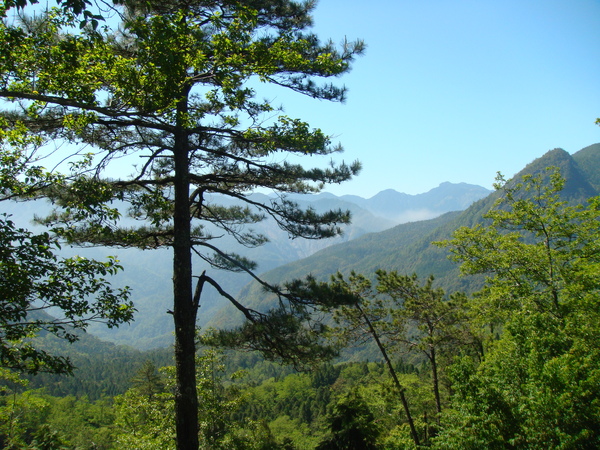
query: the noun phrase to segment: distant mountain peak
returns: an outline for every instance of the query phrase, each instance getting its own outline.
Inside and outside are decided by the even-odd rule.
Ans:
[[[379,192],[372,197],[371,198],[382,195],[399,195],[397,194],[404,195],[411,195],[409,194],[403,193],[391,188],[389,188]]]
[[[460,278],[458,266],[448,259],[446,250],[431,245],[431,242],[450,238],[453,231],[463,226],[470,227],[482,221],[484,214],[492,208],[501,192],[497,191],[474,203],[462,212],[450,212],[433,219],[420,222],[405,223],[381,232],[366,234],[348,242],[326,248],[308,258],[283,266],[263,275],[266,280],[275,283],[302,277],[309,273],[317,279],[325,279],[339,271],[345,274],[355,271],[370,276],[378,269],[393,270],[406,274],[416,273],[423,277],[435,275],[437,286],[443,287],[448,291],[471,291],[480,287],[481,278]],[[539,173],[549,166],[557,166],[566,179],[565,200],[579,202],[594,194],[592,186],[596,183],[600,187],[600,145],[587,147],[572,156],[562,149],[554,149],[529,164],[520,172],[513,177],[513,182],[521,180],[522,175]],[[434,199],[438,193],[451,191],[458,186],[467,189],[474,188],[464,183],[457,184],[446,182],[426,193],[407,197],[412,201],[423,198]],[[256,282],[244,291],[249,294],[246,298],[255,309],[260,309],[261,302],[265,302],[264,290]],[[385,190],[387,197],[391,190]]]
[[[572,156],[568,152],[561,148],[556,148],[547,152],[542,156],[536,159],[530,163],[512,178],[518,182],[523,176],[528,174],[537,175],[542,173],[549,167],[557,167],[566,179],[566,184],[562,194],[575,200],[579,200],[590,197],[597,194],[598,190],[595,188],[594,183],[598,178],[598,164],[588,168],[588,164],[578,161],[576,156],[579,152]],[[588,162],[591,160],[595,163],[600,162],[600,146],[596,147],[590,146],[585,149],[589,149],[585,155]]]
[[[599,194],[600,192],[600,172],[597,167],[600,167],[600,143],[599,143],[586,147],[572,155],[572,156],[580,170],[584,174],[589,182]]]

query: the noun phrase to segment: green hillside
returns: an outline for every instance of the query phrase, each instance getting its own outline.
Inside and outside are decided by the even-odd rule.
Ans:
[[[439,286],[450,292],[458,290],[473,291],[481,285],[481,279],[459,277],[458,266],[448,260],[446,250],[433,246],[430,242],[449,238],[454,230],[462,226],[471,226],[482,221],[482,217],[494,204],[499,194],[495,192],[485,198],[474,203],[465,211],[448,213],[435,219],[403,224],[382,232],[365,235],[354,240],[324,249],[307,258],[283,266],[263,274],[265,280],[272,283],[278,283],[311,275],[319,279],[325,279],[338,271],[344,274],[354,271],[370,276],[379,268],[409,274],[416,273],[423,278],[433,273]],[[567,181],[563,194],[567,200],[579,203],[590,197],[600,193],[600,144],[595,144],[572,155],[561,149],[554,149],[529,164],[512,178],[519,181],[523,175],[540,173],[550,166],[558,167]],[[244,303],[260,309],[270,306],[272,301],[255,282],[245,287],[241,294]],[[231,326],[239,316],[230,307],[220,312],[209,326]]]
[[[112,397],[125,392],[131,385],[131,380],[147,360],[159,367],[173,364],[173,353],[171,348],[165,348],[145,351],[141,351],[128,346],[118,345],[103,341],[85,332],[78,332],[79,340],[71,343],[47,333],[36,338],[36,346],[51,353],[67,357],[73,362],[75,369],[72,375],[40,373],[33,375],[23,375],[29,380],[28,389],[44,388],[47,394],[58,396],[74,395],[79,397],[84,396],[93,401],[105,396]]]
[[[593,187],[596,191],[600,192],[600,170],[597,169],[600,167],[600,144],[594,144],[585,148],[573,155],[573,158],[576,162],[581,172],[585,174],[587,180]]]

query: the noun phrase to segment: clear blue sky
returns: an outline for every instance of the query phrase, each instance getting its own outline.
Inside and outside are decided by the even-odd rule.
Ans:
[[[346,151],[335,160],[361,160],[364,166],[362,173],[355,180],[325,189],[339,195],[348,193],[369,197],[386,188],[413,194],[425,192],[445,181],[473,183],[491,188],[496,172],[511,176],[548,150],[559,147],[573,153],[600,140],[600,127],[593,123],[600,114],[600,1],[584,0],[472,0],[321,0],[314,11],[315,30],[321,38],[336,40],[362,38],[367,44],[366,54],[355,62],[352,72],[338,80],[349,88],[348,101],[340,105],[283,94],[279,99],[288,115],[301,118],[335,136]]]

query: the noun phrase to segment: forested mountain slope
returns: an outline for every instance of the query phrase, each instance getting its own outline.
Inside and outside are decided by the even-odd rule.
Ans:
[[[259,271],[266,272],[291,262],[305,258],[326,247],[353,240],[368,233],[383,231],[411,218],[428,218],[435,217],[450,211],[463,209],[474,201],[487,195],[489,191],[483,187],[461,183],[444,183],[424,194],[410,195],[390,190],[384,191],[368,199],[356,196],[337,196],[327,193],[315,195],[295,195],[290,198],[304,208],[312,207],[318,212],[337,209],[348,210],[352,213],[352,223],[344,228],[344,234],[333,239],[317,240],[292,239],[270,219],[254,225],[256,229],[268,237],[270,242],[256,248],[244,249],[226,235],[221,241],[222,249],[239,253],[258,263]],[[137,310],[133,323],[109,330],[101,324],[92,324],[89,331],[93,334],[104,339],[145,349],[161,347],[171,344],[173,327],[171,317],[165,313],[172,307],[171,277],[172,265],[170,250],[145,250],[96,247],[92,248],[64,248],[63,254],[70,255],[76,254],[102,260],[112,254],[119,259],[125,270],[112,280],[116,286],[131,286],[133,299]],[[4,204],[5,212],[12,215],[12,220],[24,227],[31,228],[33,215],[44,216],[51,207],[40,202],[27,202],[12,205]],[[223,300],[216,291],[207,286],[202,297],[203,304],[199,316],[199,326],[214,322],[213,317],[223,306]],[[232,295],[236,295],[252,279],[244,274],[233,274],[226,272],[211,271],[211,275]],[[264,194],[257,193],[254,200],[267,203],[270,199]],[[195,270],[199,274],[203,271],[202,261],[195,261]],[[222,198],[217,198],[218,203],[229,204]]]
[[[587,147],[574,154],[573,157],[579,168],[585,176],[587,180],[597,192],[600,192],[600,170],[598,169],[600,166],[600,144],[594,144]]]
[[[44,388],[44,392],[51,395],[60,396],[73,395],[78,396],[86,396],[89,400],[94,401],[103,397],[112,397],[125,392],[131,385],[131,380],[134,376],[147,361],[151,361],[157,368],[173,364],[172,348],[165,348],[143,351],[138,350],[128,346],[118,345],[101,340],[87,333],[80,332],[78,341],[70,343],[49,333],[42,333],[36,340],[36,345],[41,349],[70,358],[75,366],[73,375],[41,373],[34,375],[23,375],[29,380],[28,389]]]
[[[434,246],[430,242],[449,238],[454,230],[462,226],[471,226],[482,221],[483,214],[489,210],[498,198],[498,193],[494,192],[484,198],[477,201],[464,211],[449,213],[434,219],[402,224],[385,231],[366,235],[349,242],[333,246],[320,251],[309,257],[275,269],[264,274],[264,279],[272,283],[279,283],[306,276],[310,274],[319,279],[325,279],[338,271],[346,275],[353,270],[371,277],[378,268],[408,274],[417,273],[421,278],[433,274],[436,278],[437,284],[450,292],[458,290],[472,291],[480,285],[480,279],[460,277],[457,265],[447,259],[447,251]],[[562,193],[569,201],[580,203],[592,196],[600,194],[600,144],[594,144],[572,155],[562,149],[554,149],[529,164],[512,178],[517,181],[524,175],[538,173],[551,166],[558,167],[567,181]],[[259,309],[271,303],[257,283],[251,283],[242,290],[243,301]],[[220,312],[210,326],[232,325],[232,317],[239,317],[229,308]]]
[[[292,239],[271,220],[266,220],[255,225],[256,229],[268,237],[270,242],[255,248],[241,248],[232,238],[225,236],[221,239],[222,248],[236,252],[256,262],[260,271],[265,272],[294,261],[309,257],[323,248],[353,240],[367,234],[392,228],[398,221],[415,214],[434,217],[471,203],[476,199],[484,197],[489,191],[483,187],[466,184],[444,183],[438,187],[417,196],[402,194],[395,191],[387,191],[387,204],[378,196],[368,199],[337,197],[331,194],[291,196],[303,208],[312,208],[318,212],[338,209],[349,210],[352,215],[352,223],[344,228],[344,234],[334,239],[316,240]],[[121,282],[131,287],[138,312],[133,323],[112,331],[100,326],[91,328],[91,332],[101,338],[146,349],[169,345],[172,341],[172,322],[166,313],[171,307],[170,279],[171,273],[170,258],[165,257],[165,251],[119,250],[118,256],[125,268]],[[203,290],[201,310],[198,321],[199,326],[212,326],[220,320],[214,318],[226,302],[210,285]],[[200,261],[195,261],[195,271],[199,275],[205,267],[211,274],[231,295],[237,295],[251,279],[248,275],[211,270]],[[410,202],[398,205],[398,199],[408,197]],[[115,249],[108,249],[109,254],[114,254]],[[253,194],[263,198],[265,194]],[[256,199],[260,201],[268,201],[264,198]]]

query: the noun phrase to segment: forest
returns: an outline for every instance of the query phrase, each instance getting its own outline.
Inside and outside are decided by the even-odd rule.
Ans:
[[[522,449],[584,449],[600,447],[600,171],[600,147],[597,143],[572,155],[555,148],[511,179],[497,176],[494,193],[465,210],[379,232],[318,253],[311,270],[301,269],[303,261],[260,275],[252,258],[222,245],[225,236],[244,250],[266,245],[270,238],[253,226],[268,218],[291,238],[315,240],[339,236],[351,217],[349,210],[302,207],[292,195],[315,193],[360,174],[360,161],[308,168],[295,158],[334,155],[342,150],[329,135],[256,95],[257,83],[273,85],[313,99],[343,102],[347,90],[329,81],[348,72],[365,47],[362,41],[322,42],[309,29],[314,3],[276,0],[121,1],[59,0],[56,8],[38,10],[36,0],[4,0],[0,9],[3,19],[0,29],[0,202],[48,200],[55,209],[35,221],[46,228],[25,229],[6,214],[0,215],[0,447],[10,449]],[[136,310],[132,289],[111,284],[111,278],[127,269],[116,259],[61,255],[64,246],[167,249],[172,260],[172,303],[164,318],[173,322],[175,342],[171,348],[142,351],[101,341],[85,332],[92,322],[113,328],[133,323]],[[227,328],[197,327],[207,289],[216,290],[240,319]],[[244,274],[254,280],[243,293],[230,292],[217,273]],[[278,194],[258,200],[252,195],[258,188]],[[341,251],[356,252],[352,257],[323,258]]]
[[[197,337],[202,346],[196,359],[200,448],[320,449],[433,448],[594,448],[599,444],[598,366],[599,320],[598,295],[600,196],[593,196],[584,204],[566,200],[569,185],[554,166],[536,175],[524,176],[521,182],[498,180],[499,198],[478,224],[457,229],[450,239],[433,243],[448,250],[465,277],[487,276],[476,292],[447,292],[434,284],[433,276],[424,279],[381,269],[374,274],[333,275],[327,282],[305,277],[288,288],[303,295],[341,299],[321,305],[321,312],[329,316],[321,336],[334,346],[340,356],[300,370],[264,359],[260,354],[210,348],[215,331],[208,330]],[[108,344],[86,335],[71,345],[49,333],[36,338],[36,349],[67,354],[76,366],[75,376],[43,374],[21,376],[15,371],[3,371],[1,440],[4,448],[175,448],[173,355],[170,349],[143,352]],[[356,362],[356,356],[367,354],[371,358]]]

